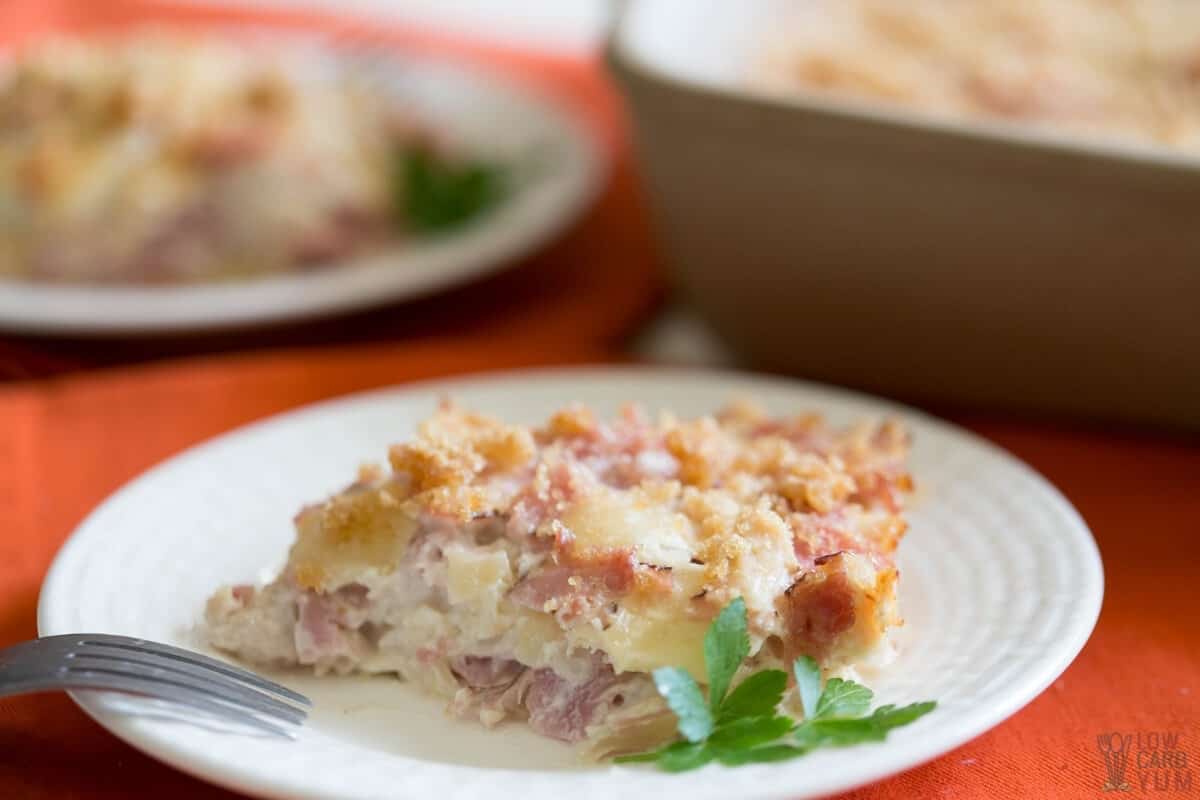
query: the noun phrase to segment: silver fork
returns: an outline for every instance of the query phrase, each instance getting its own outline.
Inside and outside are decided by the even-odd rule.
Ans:
[[[0,650],[0,697],[52,690],[108,690],[160,699],[218,719],[226,720],[265,733],[291,738],[306,718],[312,702],[303,695],[253,673],[199,653],[142,639],[104,634],[71,634],[39,638]]]

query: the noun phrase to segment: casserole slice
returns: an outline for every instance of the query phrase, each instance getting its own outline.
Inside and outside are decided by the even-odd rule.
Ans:
[[[850,666],[877,651],[889,627],[897,624],[893,554],[905,528],[900,506],[911,482],[905,470],[908,436],[894,421],[833,431],[814,415],[773,419],[746,402],[691,421],[663,414],[655,421],[633,405],[607,423],[583,407],[567,407],[536,428],[512,425],[444,403],[413,441],[391,447],[388,468],[366,466],[352,486],[296,515],[297,536],[281,576],[266,586],[235,585],[219,590],[208,603],[205,630],[212,645],[256,664],[311,668],[319,674],[392,673],[448,700],[449,712],[493,726],[508,718],[524,720],[540,734],[580,745],[586,758],[642,751],[674,737],[676,720],[657,694],[650,673],[660,666],[682,666],[704,681],[703,638],[712,617],[737,596],[745,600],[752,643],[746,668],[786,664],[801,653],[814,656],[827,670]]]

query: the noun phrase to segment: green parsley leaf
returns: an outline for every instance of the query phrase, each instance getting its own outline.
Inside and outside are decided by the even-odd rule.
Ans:
[[[654,670],[653,677],[656,688],[678,718],[678,730],[688,742],[700,742],[710,735],[714,726],[714,719],[699,687],[688,671],[678,667],[665,667]]]
[[[774,744],[737,751],[724,751],[718,754],[717,759],[726,766],[738,766],[753,763],[764,763],[775,762],[792,759],[806,754],[806,750],[800,747],[786,744]]]
[[[703,743],[679,742],[662,749],[658,758],[658,765],[664,770],[670,772],[680,772],[698,768],[713,760],[716,754]]]
[[[724,608],[710,625],[704,640],[704,656],[708,680],[709,702],[714,714],[718,711],[735,673],[749,653],[746,609],[744,601],[740,596]]]
[[[834,746],[851,743],[866,735],[869,730],[869,724],[860,719],[840,719],[838,720],[811,720],[803,722],[795,729],[794,740],[797,745],[806,750],[810,750],[825,746]]]
[[[814,659],[803,655],[792,663],[805,719],[800,723],[776,712],[787,686],[787,673],[769,668],[750,675],[730,692],[731,681],[749,653],[745,603],[739,598],[724,608],[710,626],[704,640],[704,653],[709,682],[708,701],[689,671],[674,666],[653,671],[655,687],[677,717],[677,728],[683,739],[652,752],[616,757],[616,763],[656,763],[661,770],[677,772],[699,768],[715,760],[727,766],[780,761],[801,756],[817,748],[883,740],[890,731],[915,720],[935,709],[935,702],[916,703],[901,707],[886,704],[867,714],[874,693],[854,681],[832,678],[822,687],[820,667]]]
[[[502,168],[480,161],[453,161],[424,146],[407,148],[398,155],[395,179],[397,212],[408,227],[423,233],[435,233],[461,226],[493,205],[505,194],[506,174]]]
[[[891,704],[878,707],[871,716],[875,723],[886,731],[909,724],[932,711],[936,708],[936,701],[926,701],[911,704],[897,708]]]
[[[755,717],[772,714],[781,701],[787,685],[787,673],[780,670],[765,670],[749,676],[730,692],[721,705],[718,718],[721,722],[744,717]]]
[[[796,729],[795,740],[802,748],[809,749],[824,746],[844,746],[873,741],[882,741],[892,729],[908,724],[933,710],[937,706],[933,701],[913,704],[900,708],[890,705],[882,706],[869,716],[856,718],[820,718],[804,722]]]
[[[826,684],[816,705],[814,718],[856,717],[866,713],[873,697],[873,691],[855,682],[838,678],[832,678]]]
[[[797,688],[805,718],[811,719],[817,715],[818,700],[822,693],[821,688],[821,674],[819,666],[813,658],[808,656],[802,656],[793,661],[793,672],[796,678]]]
[[[754,717],[744,717],[718,726],[708,739],[707,745],[717,751],[745,749],[774,741],[788,734],[795,726],[794,721],[784,716],[767,715]]]

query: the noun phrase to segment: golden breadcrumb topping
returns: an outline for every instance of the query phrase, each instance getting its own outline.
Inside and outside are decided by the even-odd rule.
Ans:
[[[573,436],[587,435],[596,430],[597,424],[595,416],[591,410],[583,406],[575,405],[553,413],[544,429],[544,434],[547,439],[563,438]]]
[[[1193,154],[1200,150],[1200,104],[1195,101],[1200,68],[1200,4],[1190,0],[839,0],[781,4],[781,15],[760,45],[749,78],[754,84],[775,93],[836,96],[907,109],[923,115],[952,120],[989,120],[1082,136],[1169,147]]]
[[[366,466],[351,489],[301,513],[290,568],[301,587],[328,591],[362,576],[395,570],[410,542],[430,531],[462,531],[457,538],[476,548],[501,537],[507,548],[500,591],[488,596],[491,603],[514,602],[553,616],[576,645],[606,652],[617,669],[643,670],[668,662],[693,666],[707,620],[734,597],[745,598],[755,640],[808,641],[814,653],[851,659],[895,623],[893,553],[905,529],[901,500],[912,484],[904,466],[909,436],[897,422],[863,423],[841,432],[811,414],[775,419],[745,400],[712,415],[684,421],[665,413],[655,421],[633,406],[604,423],[583,406],[568,406],[536,428],[510,424],[446,403],[420,427],[415,438],[388,450],[389,470]]]

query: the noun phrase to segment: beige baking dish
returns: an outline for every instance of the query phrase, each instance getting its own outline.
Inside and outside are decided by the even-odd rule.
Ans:
[[[1200,428],[1200,159],[1149,146],[1106,144],[987,123],[932,122],[884,108],[763,94],[745,86],[746,67],[779,7],[770,0],[723,3],[688,0],[642,0],[625,6],[610,41],[610,60],[632,108],[636,144],[657,225],[680,289],[722,336],[754,364],[934,403],[1019,409]]]

